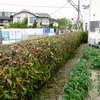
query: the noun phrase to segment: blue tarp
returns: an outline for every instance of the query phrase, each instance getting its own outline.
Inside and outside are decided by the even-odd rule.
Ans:
[[[50,28],[43,28],[43,33],[50,33]]]
[[[9,37],[9,32],[7,31],[2,31],[2,37]]]

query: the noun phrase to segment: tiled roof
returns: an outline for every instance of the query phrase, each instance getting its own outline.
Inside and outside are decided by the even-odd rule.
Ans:
[[[51,17],[49,14],[45,13],[35,13],[37,16],[42,17]]]
[[[29,11],[25,9],[22,10],[11,15],[12,16],[13,16],[20,13],[29,13],[34,15],[38,17],[51,17],[49,14],[45,13],[37,13]]]

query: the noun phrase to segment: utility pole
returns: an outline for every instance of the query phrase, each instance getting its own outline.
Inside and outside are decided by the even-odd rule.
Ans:
[[[78,13],[77,24],[77,29],[79,32],[80,24],[79,22],[81,21],[79,21],[80,19],[80,0],[78,0],[78,8],[72,0],[68,0],[69,3],[76,9]]]
[[[79,27],[77,27],[79,32],[80,27],[80,0],[78,0],[78,11],[77,9],[78,13],[78,22],[77,26]]]

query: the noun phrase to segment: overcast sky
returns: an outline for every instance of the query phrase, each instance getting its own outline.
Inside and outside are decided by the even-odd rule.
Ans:
[[[51,17],[56,19],[59,18],[65,18],[63,17],[68,18],[76,18],[77,16],[77,11],[69,4],[67,0],[0,0],[0,11],[8,11],[15,12],[19,11],[23,9],[26,9],[33,12],[38,12],[47,13],[51,15]],[[81,5],[85,5],[84,4],[86,5],[90,3],[88,2],[91,0],[79,0],[81,1]],[[74,0],[72,1],[76,4],[78,4],[78,0]],[[81,10],[82,12],[82,9]]]

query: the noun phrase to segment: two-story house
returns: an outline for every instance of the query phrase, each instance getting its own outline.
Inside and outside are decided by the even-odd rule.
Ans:
[[[46,13],[37,13],[29,11],[25,9],[24,10],[17,12],[11,15],[11,18],[13,18],[13,23],[16,22],[22,22],[25,17],[29,18],[28,19],[28,26],[32,26],[34,22],[35,19],[37,22],[37,26],[40,27],[47,25],[51,24],[50,23],[50,19],[52,19],[50,15]],[[57,20],[54,20],[53,23],[57,22]]]

